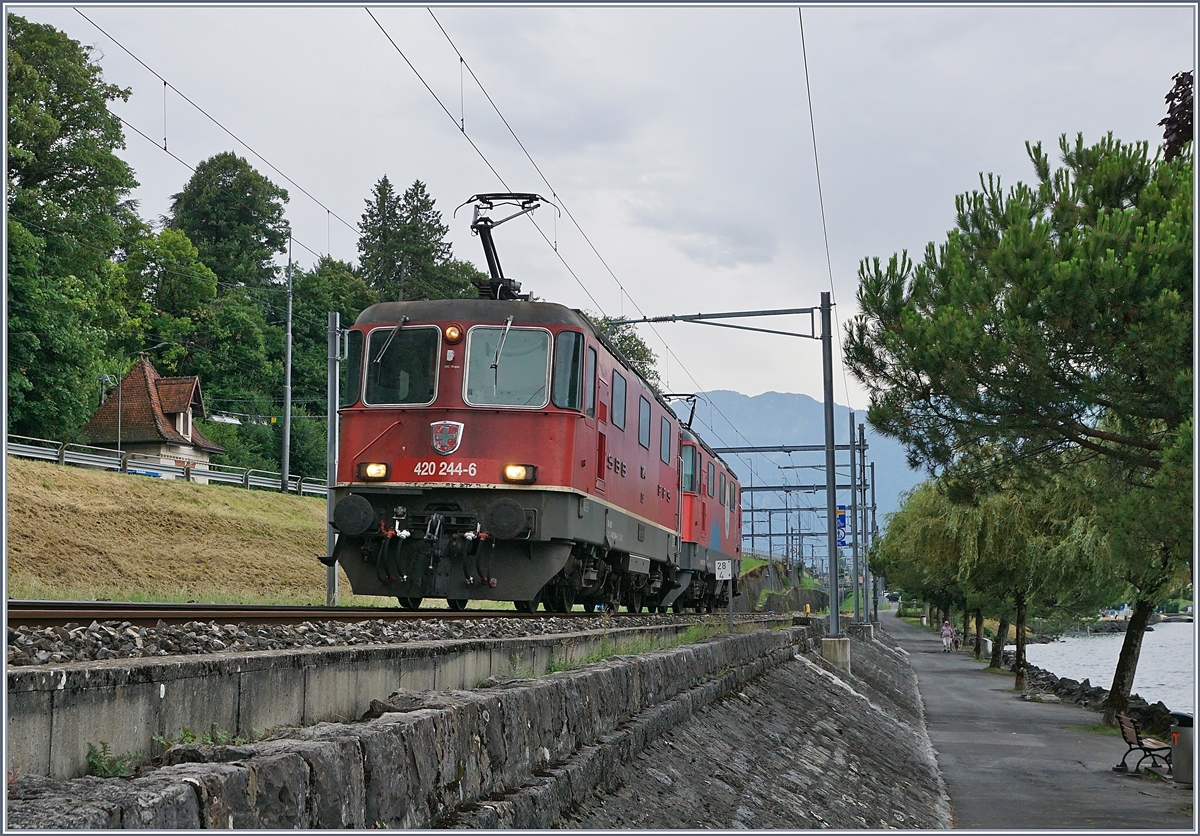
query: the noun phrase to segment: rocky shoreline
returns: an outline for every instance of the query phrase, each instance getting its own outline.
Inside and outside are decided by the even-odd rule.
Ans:
[[[1109,692],[1106,688],[1091,685],[1089,678],[1081,682],[1071,679],[1058,677],[1051,672],[1027,663],[1026,668],[1027,690],[1024,699],[1043,702],[1069,702],[1099,712],[1104,710]],[[1143,730],[1150,735],[1166,735],[1174,721],[1167,706],[1161,701],[1151,704],[1136,694],[1130,694],[1127,715],[1138,721]],[[1015,651],[1005,650],[1002,655],[1003,665],[1011,669],[1015,661]]]

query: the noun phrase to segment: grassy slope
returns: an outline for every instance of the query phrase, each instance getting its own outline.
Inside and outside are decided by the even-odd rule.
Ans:
[[[324,604],[326,569],[315,558],[325,552],[325,500],[213,485],[199,485],[7,458],[7,584],[10,598],[89,599]],[[339,580],[342,603],[392,605],[391,599],[351,596],[344,573]]]

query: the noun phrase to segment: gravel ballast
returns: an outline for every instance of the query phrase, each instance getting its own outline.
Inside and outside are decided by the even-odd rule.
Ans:
[[[603,628],[626,628],[690,624],[703,620],[703,615],[658,615],[582,618],[456,618],[407,619],[400,621],[376,619],[350,623],[336,621],[304,622],[294,625],[203,622],[195,621],[173,626],[161,621],[154,627],[138,627],[126,621],[109,621],[38,628],[23,626],[8,629],[7,661],[9,666],[52,665],[125,658],[150,658],[174,655],[279,650],[340,646],[355,646],[472,639],[516,638],[572,633]],[[774,615],[738,615],[739,625],[774,618]]]

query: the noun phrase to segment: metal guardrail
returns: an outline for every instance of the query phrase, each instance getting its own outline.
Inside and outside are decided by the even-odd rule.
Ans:
[[[206,467],[182,466],[172,463],[163,464],[157,457],[105,448],[9,434],[7,442],[7,454],[22,458],[55,462],[61,465],[71,465],[124,473],[186,481],[225,484],[251,489],[281,491],[282,473],[210,463]],[[311,481],[299,476],[289,476],[289,494],[327,497],[327,486],[323,482]]]

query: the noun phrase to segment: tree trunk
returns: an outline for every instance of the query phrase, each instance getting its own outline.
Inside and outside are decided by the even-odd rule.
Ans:
[[[1013,670],[1016,675],[1014,689],[1023,692],[1026,688],[1026,663],[1025,658],[1026,636],[1026,607],[1024,593],[1016,593],[1016,652]]]
[[[983,631],[984,621],[981,609],[977,608],[975,612],[975,633],[974,656],[976,660],[982,660],[983,638]]]
[[[970,611],[964,606],[963,617],[963,629],[961,635],[961,641],[964,645],[970,632]]]
[[[1127,711],[1130,694],[1139,658],[1145,631],[1154,607],[1153,602],[1143,598],[1137,598],[1126,631],[1106,703],[1103,718],[1104,725],[1117,726],[1116,716]]]
[[[1007,615],[1001,617],[999,623],[993,646],[990,664],[989,666],[996,669],[1001,669],[1003,649],[1007,641],[1009,629],[1009,621]]]

